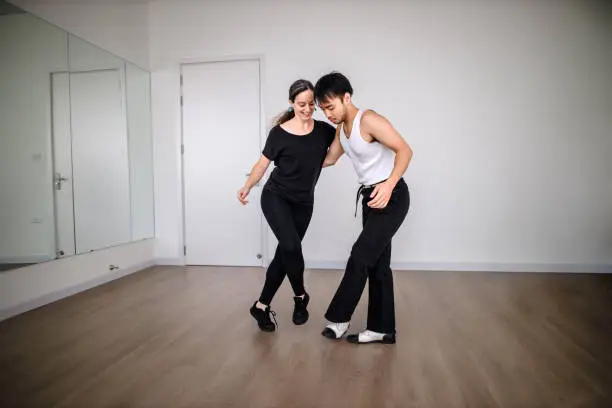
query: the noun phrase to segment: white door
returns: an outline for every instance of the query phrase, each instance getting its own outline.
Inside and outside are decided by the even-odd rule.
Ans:
[[[125,113],[125,98],[122,74],[118,69],[70,73],[70,87],[73,175],[76,252],[82,253],[128,242],[131,240],[129,163],[128,156],[127,127]]]
[[[53,73],[51,77],[52,91],[52,134],[53,156],[54,197],[56,249],[57,257],[75,255],[74,217],[72,177],[72,167],[70,125],[69,73]]]
[[[260,155],[260,94],[259,61],[255,60],[233,61],[182,65],[183,125],[184,158],[183,156],[186,264],[195,265],[262,266],[262,219],[259,199],[261,190],[257,187],[251,190],[249,205],[243,207],[236,198],[236,192],[243,185],[249,171]]]

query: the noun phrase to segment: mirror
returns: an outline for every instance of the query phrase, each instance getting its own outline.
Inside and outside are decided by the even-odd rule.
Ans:
[[[0,271],[7,270],[154,237],[153,172],[149,72],[16,7],[0,1],[0,167]]]

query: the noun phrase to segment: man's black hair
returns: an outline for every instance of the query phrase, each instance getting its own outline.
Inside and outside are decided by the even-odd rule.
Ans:
[[[321,77],[317,82],[315,86],[314,94],[316,102],[322,102],[328,99],[336,97],[343,98],[346,93],[353,94],[353,89],[347,77],[338,72],[332,72]]]

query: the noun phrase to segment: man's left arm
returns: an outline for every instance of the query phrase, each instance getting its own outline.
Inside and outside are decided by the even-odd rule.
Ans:
[[[413,152],[411,148],[399,133],[386,118],[373,111],[367,111],[363,116],[361,126],[362,130],[380,143],[386,146],[396,153],[393,171],[386,181],[376,186],[371,196],[372,200],[369,201],[368,205],[373,208],[385,208],[397,183],[401,178],[407,169],[413,157]]]

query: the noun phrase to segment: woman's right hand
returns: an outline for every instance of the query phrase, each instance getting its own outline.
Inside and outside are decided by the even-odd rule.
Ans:
[[[239,201],[245,206],[248,202],[247,197],[250,192],[251,186],[257,185],[263,176],[267,169],[270,163],[270,161],[267,157],[262,154],[258,162],[254,165],[249,174],[244,186],[238,191],[237,196]]]
[[[248,186],[243,186],[238,192],[237,197],[238,195],[238,200],[244,205],[248,204],[248,200],[246,200],[247,197],[250,192],[250,188],[246,187]]]

